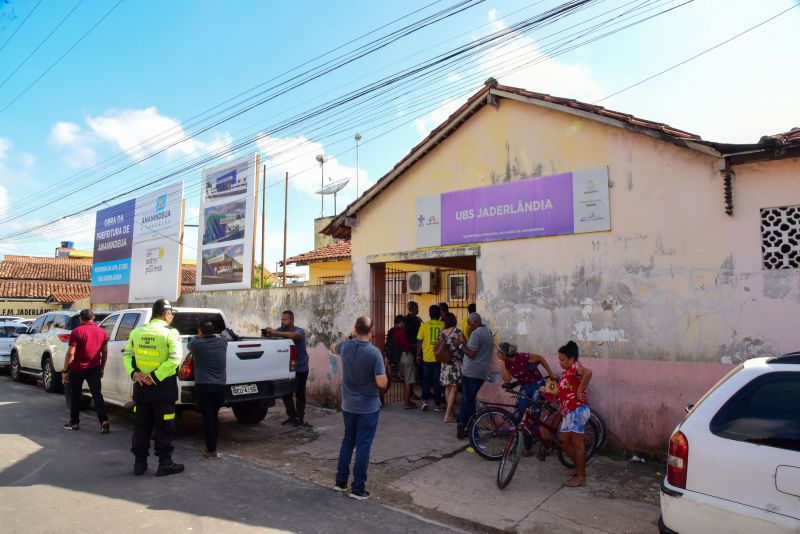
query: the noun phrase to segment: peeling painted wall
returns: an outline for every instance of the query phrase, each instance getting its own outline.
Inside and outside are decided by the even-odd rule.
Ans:
[[[501,340],[511,340],[523,349],[548,355],[554,363],[557,348],[572,338],[579,343],[583,356],[611,374],[594,378],[594,387],[648,388],[648,392],[620,389],[614,393],[646,413],[665,413],[655,433],[643,423],[626,430],[622,419],[613,431],[626,444],[653,446],[653,434],[661,444],[679,418],[685,400],[698,397],[733,364],[754,356],[773,355],[800,349],[800,270],[771,271],[761,269],[760,208],[800,204],[800,159],[736,166],[733,217],[724,213],[722,180],[715,157],[623,129],[536,106],[503,99],[498,109],[487,105],[361,210],[352,232],[353,280],[357,295],[369,291],[369,268],[366,257],[415,250],[415,201],[420,196],[600,166],[609,166],[612,231],[481,244],[476,266],[478,308]],[[646,386],[628,378],[624,363],[634,361],[659,372]],[[619,409],[607,391],[595,396],[605,413]],[[486,396],[497,395],[499,390],[491,385],[483,389]],[[668,368],[672,373],[664,374],[663,362],[681,362]]]
[[[357,316],[367,314],[369,309],[368,293],[357,297],[351,284],[334,284],[336,285],[201,292],[185,295],[182,300],[182,306],[217,308],[222,310],[234,331],[241,335],[260,336],[260,329],[266,326],[279,327],[282,310],[291,309],[295,315],[295,324],[306,330],[307,344],[310,361],[310,369],[307,390],[312,403],[329,407],[338,406],[340,400],[341,370],[339,357],[330,353],[328,348],[333,342],[350,333]]]

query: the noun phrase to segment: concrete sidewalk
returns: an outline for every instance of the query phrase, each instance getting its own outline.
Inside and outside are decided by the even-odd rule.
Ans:
[[[511,532],[532,532],[557,528],[563,533],[634,533],[657,532],[659,472],[664,471],[660,463],[636,464],[604,456],[594,457],[587,469],[587,487],[574,489],[561,486],[566,479],[565,471],[554,454],[543,463],[534,458],[523,458],[513,480],[505,490],[498,490],[495,481],[498,463],[484,460],[468,449],[468,441],[455,438],[455,425],[442,423],[442,413],[405,410],[398,404],[383,408],[377,434],[372,450],[368,486],[374,495],[385,502],[438,518],[457,518],[481,529]],[[308,414],[315,437],[287,452],[294,457],[295,464],[313,460],[315,479],[324,485],[328,476],[331,484],[343,430],[341,413],[319,412]],[[302,470],[293,469],[293,475],[302,476]]]

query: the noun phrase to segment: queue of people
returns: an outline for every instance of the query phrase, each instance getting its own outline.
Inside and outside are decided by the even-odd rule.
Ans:
[[[386,339],[386,359],[403,380],[403,406],[415,410],[414,385],[421,379],[420,409],[444,412],[443,422],[456,424],[456,436],[464,440],[468,423],[476,410],[477,396],[488,375],[494,346],[493,335],[472,303],[462,327],[445,303],[429,306],[429,321],[419,319],[417,302],[410,301],[407,315],[397,315]],[[147,472],[151,436],[159,462],[156,477],[181,473],[185,467],[172,459],[178,369],[183,359],[181,340],[176,329],[169,327],[174,314],[170,302],[162,298],[153,304],[151,322],[132,330],[123,354],[123,363],[132,381],[135,419],[131,451],[134,456],[134,474],[139,476]],[[349,337],[335,342],[329,349],[343,359],[342,408],[344,427],[334,489],[346,492],[354,451],[353,480],[348,496],[361,500],[370,497],[365,485],[371,445],[378,426],[382,395],[389,386],[382,352],[371,343],[374,329],[370,317],[358,317]],[[559,349],[559,364],[563,372],[558,382],[557,393],[561,411],[560,446],[576,465],[565,485],[569,487],[585,486],[584,428],[590,416],[587,387],[593,373],[580,363],[577,343],[570,341]],[[203,420],[205,444],[201,451],[205,458],[217,460],[218,413],[225,400],[227,340],[216,334],[214,323],[199,324],[197,335],[188,342],[195,366],[195,393]],[[90,310],[81,311],[81,326],[72,331],[63,378],[68,387],[72,414],[64,429],[79,430],[79,398],[83,381],[87,382],[94,399],[102,433],[109,433],[109,423],[99,386],[107,357],[108,336],[95,324]],[[545,388],[545,381],[556,377],[545,357],[520,351],[510,342],[501,342],[496,353],[504,383],[519,382],[523,393],[535,401],[555,388]],[[306,386],[309,370],[305,330],[295,325],[292,310],[282,312],[280,328],[263,328],[262,335],[291,338],[298,350],[295,390],[283,397],[287,416],[284,425],[305,426]],[[515,410],[519,418],[530,401],[522,397]],[[457,415],[455,406],[459,389],[463,395]],[[532,442],[525,442],[525,454],[530,454]]]

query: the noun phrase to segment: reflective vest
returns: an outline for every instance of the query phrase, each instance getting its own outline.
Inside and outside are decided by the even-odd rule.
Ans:
[[[177,370],[183,360],[183,351],[180,336],[177,330],[169,327],[163,319],[152,319],[149,323],[134,329],[130,334],[123,355],[123,362],[128,374],[132,380],[134,372],[141,372],[150,376],[156,384],[176,374]]]

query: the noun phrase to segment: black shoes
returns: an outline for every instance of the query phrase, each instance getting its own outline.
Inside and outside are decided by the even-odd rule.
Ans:
[[[369,498],[370,494],[367,490],[363,490],[359,492],[357,492],[351,491],[349,495],[350,498],[354,498],[354,499],[363,501]]]
[[[79,430],[79,424],[77,423],[69,423],[69,422],[65,424],[63,428],[67,430]]]
[[[168,464],[159,464],[159,467],[155,475],[159,477],[182,473],[184,470],[184,465],[172,462]]]
[[[144,474],[147,470],[148,466],[146,459],[145,461],[136,461],[134,465],[134,475],[136,476],[140,476]]]
[[[457,439],[464,439],[466,438],[466,434],[463,426],[459,425],[457,425]]]
[[[281,426],[286,426],[290,425],[295,426],[295,419],[290,417],[285,420],[281,422]]]
[[[110,432],[110,428],[109,423],[108,421],[105,421],[101,423],[100,428],[100,432],[106,434]]]

